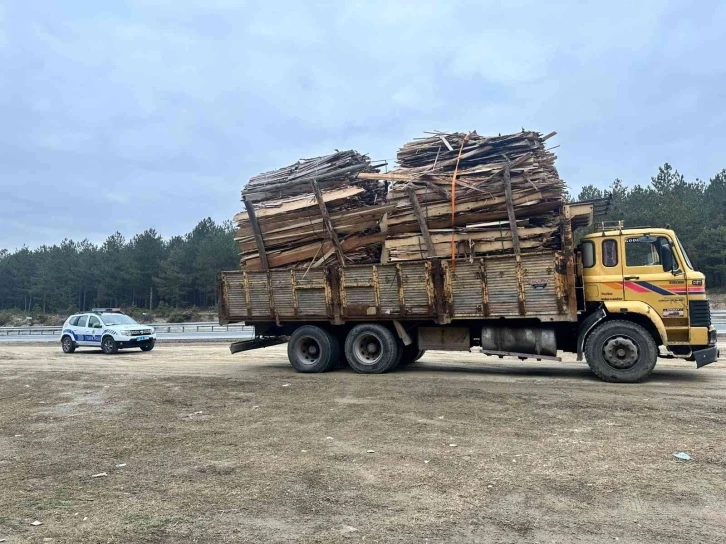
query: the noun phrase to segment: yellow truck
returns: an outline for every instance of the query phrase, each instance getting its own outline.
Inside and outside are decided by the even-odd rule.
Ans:
[[[381,264],[299,269],[275,269],[264,272],[229,271],[220,273],[220,320],[222,324],[244,322],[255,326],[256,339],[232,345],[233,352],[287,342],[288,359],[295,370],[302,372],[325,372],[343,361],[360,373],[383,373],[418,360],[425,350],[479,351],[486,355],[559,360],[558,351],[577,353],[602,380],[614,382],[639,382],[650,376],[659,355],[694,360],[698,368],[717,361],[716,330],[711,324],[704,275],[695,270],[675,232],[667,228],[631,228],[601,226],[598,232],[584,236],[578,245],[574,244],[573,229],[592,224],[594,203],[563,204],[559,212],[561,249],[514,253],[456,260],[437,258]]]

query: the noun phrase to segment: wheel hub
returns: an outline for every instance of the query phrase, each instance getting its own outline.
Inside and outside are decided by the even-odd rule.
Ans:
[[[316,341],[312,338],[302,338],[297,347],[299,358],[304,364],[314,364],[319,360],[321,351],[320,347]]]
[[[382,355],[382,345],[380,339],[373,335],[365,335],[360,338],[356,344],[356,349],[358,356],[358,358],[362,364],[369,364],[371,365],[377,363],[380,359]]]
[[[622,336],[617,336],[609,339],[605,342],[603,349],[603,354],[606,361],[611,367],[618,369],[629,369],[637,363],[639,355],[638,347],[632,339]]]

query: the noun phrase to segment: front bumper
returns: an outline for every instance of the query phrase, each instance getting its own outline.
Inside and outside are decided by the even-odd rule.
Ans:
[[[122,349],[129,348],[139,347],[154,346],[157,337],[153,336],[145,340],[140,341],[134,338],[124,338],[117,341],[118,347]]]
[[[697,369],[717,361],[719,357],[719,350],[717,346],[710,346],[710,347],[696,351],[692,352],[693,359],[696,361]]]

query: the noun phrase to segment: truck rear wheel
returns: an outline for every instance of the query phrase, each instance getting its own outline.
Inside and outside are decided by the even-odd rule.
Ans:
[[[306,325],[295,330],[288,341],[288,357],[291,364],[297,372],[308,373],[315,373],[324,372],[335,366],[340,358],[340,345],[337,338],[329,332],[319,327],[311,325]]]
[[[384,373],[394,368],[398,363],[400,354],[398,341],[391,331],[382,325],[374,324],[361,324],[354,327],[346,337],[345,346],[345,356],[352,369],[359,373]]]
[[[657,361],[658,349],[654,340],[647,330],[633,322],[621,320],[605,321],[595,328],[588,337],[585,346],[585,354],[588,364],[593,372],[604,381],[613,382],[635,383],[646,379],[652,372]]]
[[[419,360],[424,354],[424,350],[420,350],[415,343],[408,345],[401,348],[402,352],[402,356],[399,365],[404,366],[409,365]]]

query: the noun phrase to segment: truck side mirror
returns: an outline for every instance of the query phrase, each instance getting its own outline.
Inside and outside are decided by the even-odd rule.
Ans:
[[[675,264],[671,247],[667,244],[663,244],[660,249],[662,266],[665,272],[673,272],[675,269]]]

